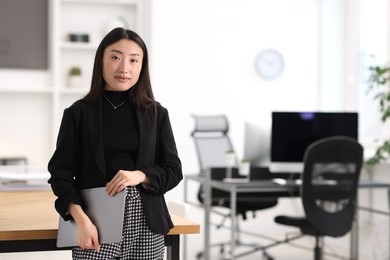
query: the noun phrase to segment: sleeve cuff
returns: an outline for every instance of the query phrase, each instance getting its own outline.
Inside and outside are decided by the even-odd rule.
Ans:
[[[72,218],[72,217],[68,210],[70,202],[71,203],[81,205],[81,201],[79,197],[77,196],[62,196],[64,197],[57,198],[57,199],[55,202],[55,207],[60,216],[66,221],[71,220]]]
[[[148,184],[144,184],[142,183],[143,188],[147,190],[155,190],[152,185]]]

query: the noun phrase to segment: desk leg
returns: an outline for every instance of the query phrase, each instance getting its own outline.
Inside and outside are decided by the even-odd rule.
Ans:
[[[166,235],[165,238],[165,245],[167,249],[167,260],[180,260],[180,236],[178,235]]]
[[[205,236],[204,241],[204,250],[203,248],[204,256],[204,260],[211,260],[210,251],[210,220],[211,200],[212,192],[209,184],[210,180],[210,170],[208,170],[207,173],[207,178],[204,184],[205,194],[204,202],[205,206],[204,211],[205,216],[204,217],[204,232]]]
[[[353,260],[358,260],[358,246],[359,241],[358,236],[359,236],[358,217],[358,209],[356,209],[354,219],[352,224],[352,228],[350,234],[350,259]]]
[[[230,196],[231,202],[230,200],[231,214],[231,258],[229,259],[234,260],[235,258],[235,247],[237,240],[236,228],[238,224],[237,223],[237,216],[236,211],[237,211],[236,207],[237,203],[237,193],[235,187],[231,192]]]
[[[187,259],[187,235],[183,235],[182,246],[182,253],[183,259]],[[188,178],[185,177],[184,180],[184,202],[187,203],[188,203],[187,191],[188,189]]]
[[[389,215],[389,251],[390,249],[390,213]],[[388,196],[389,210],[390,208],[390,189],[388,189]],[[390,251],[389,254],[389,258],[387,259],[390,259]]]

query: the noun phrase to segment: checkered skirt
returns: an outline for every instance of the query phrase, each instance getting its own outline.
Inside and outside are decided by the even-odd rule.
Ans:
[[[140,194],[136,187],[127,188],[124,223],[123,228],[122,243],[102,244],[99,254],[94,250],[85,250],[77,247],[72,250],[72,256],[73,260],[107,260],[111,259],[132,260],[162,260],[164,256],[164,236],[160,234],[156,234],[151,231],[147,225]]]

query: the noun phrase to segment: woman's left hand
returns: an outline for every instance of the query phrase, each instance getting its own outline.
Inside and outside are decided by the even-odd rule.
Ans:
[[[111,196],[113,196],[117,193],[122,191],[128,186],[133,186],[137,185],[141,183],[145,183],[149,182],[146,180],[148,180],[146,176],[142,171],[138,170],[133,171],[119,170],[117,173],[110,182],[107,183],[106,188],[107,193]]]

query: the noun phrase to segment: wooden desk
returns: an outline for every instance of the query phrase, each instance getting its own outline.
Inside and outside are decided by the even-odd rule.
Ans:
[[[54,208],[54,203],[55,197],[51,191],[0,191],[0,253],[11,252],[43,251],[56,250],[62,250],[56,247],[56,243],[58,223],[58,215]],[[165,244],[167,247],[167,253],[168,259],[179,260],[180,234],[200,234],[200,225],[179,216],[171,214],[172,219],[175,225],[165,237]]]

